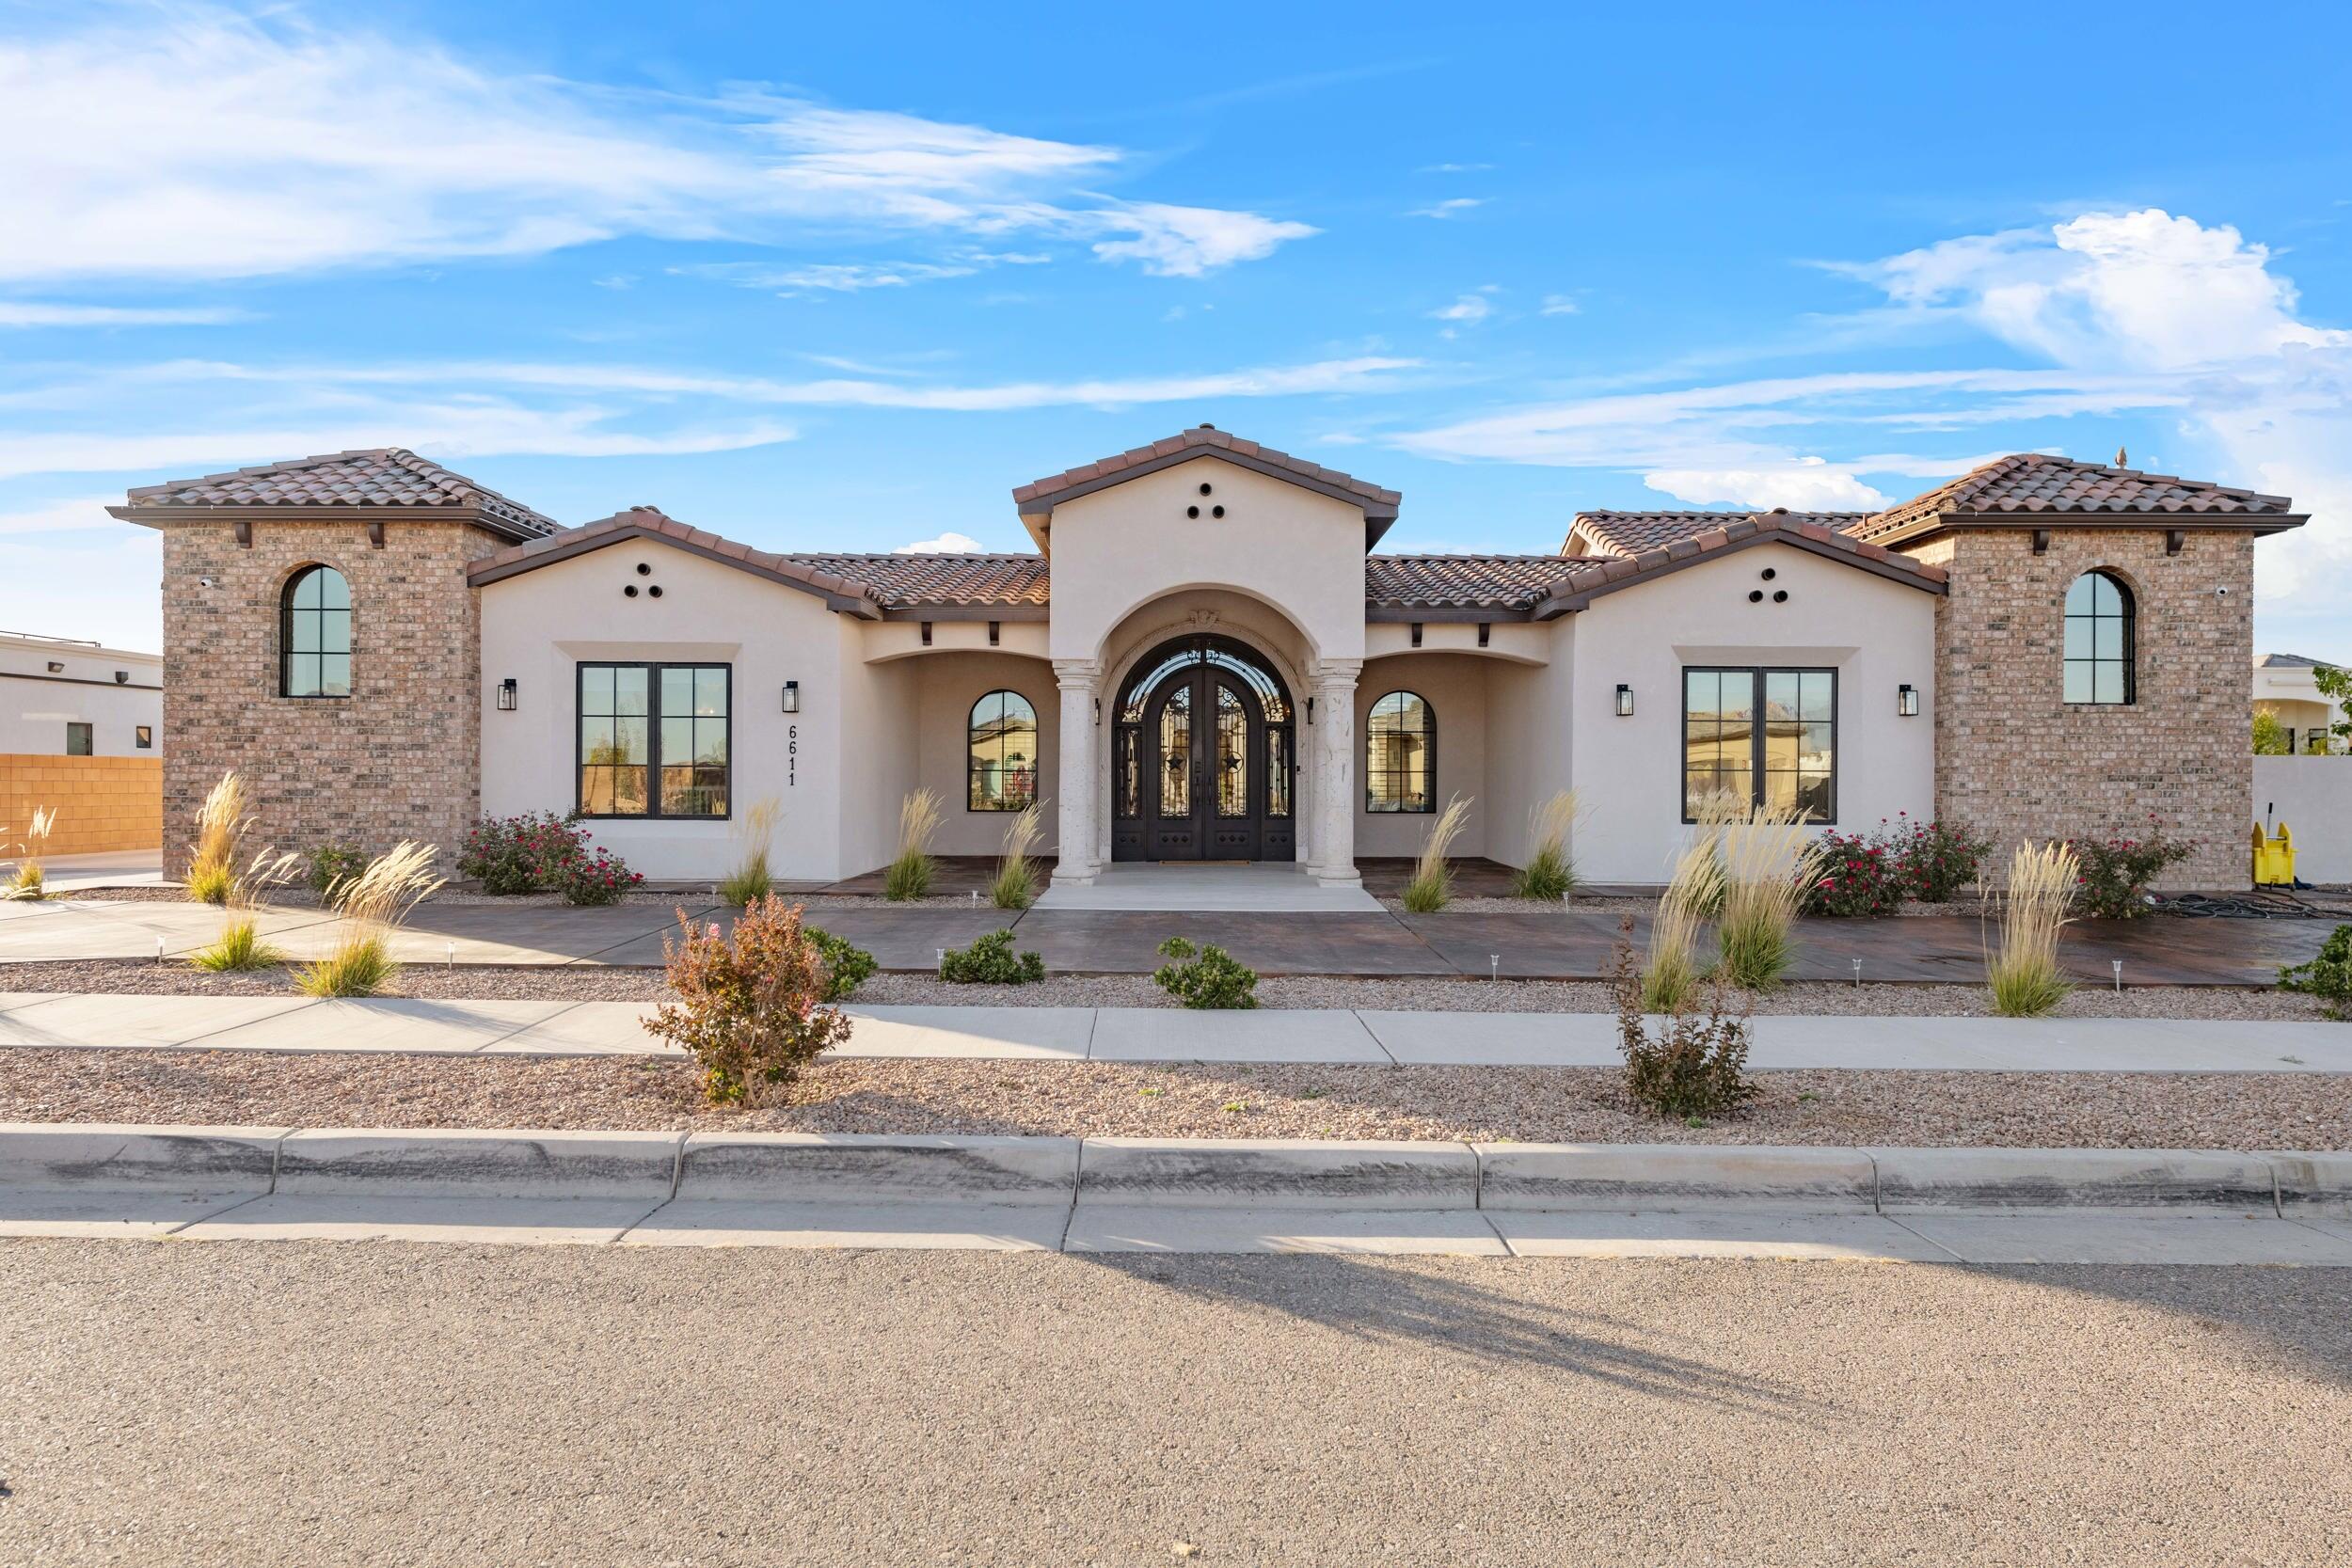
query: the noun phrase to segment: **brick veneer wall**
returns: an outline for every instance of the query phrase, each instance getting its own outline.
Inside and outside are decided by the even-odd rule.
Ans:
[[[55,810],[56,821],[41,849],[50,856],[155,848],[161,842],[162,758],[151,756],[78,756],[0,753],[0,859],[15,855],[35,810]]]
[[[464,578],[467,562],[500,546],[495,535],[461,523],[387,523],[383,548],[373,548],[361,524],[278,522],[255,513],[250,548],[237,545],[231,520],[164,527],[165,734],[164,824],[167,869],[183,865],[197,811],[223,772],[233,768],[246,779],[257,819],[248,844],[301,851],[330,841],[374,853],[405,837],[443,847],[443,869],[479,810],[479,615],[476,596]],[[311,562],[331,565],[346,576],[353,600],[353,695],[347,699],[290,699],[278,695],[279,595],[291,575]]]
[[[2197,854],[2160,879],[2166,889],[2236,889],[2249,883],[2251,589],[2253,537],[2245,532],[2188,532],[2180,555],[2167,556],[2163,530],[2058,528],[2044,555],[2033,555],[2029,529],[1955,531],[1908,552],[1950,573],[1947,595],[1938,605],[1935,726],[1938,814],[1990,832],[2001,868],[2019,839],[2143,833],[2153,814],[2170,832],[2201,841]],[[2104,567],[2132,587],[2137,611],[2137,702],[2127,705],[2068,705],[2062,701],[2063,600],[2075,577]]]

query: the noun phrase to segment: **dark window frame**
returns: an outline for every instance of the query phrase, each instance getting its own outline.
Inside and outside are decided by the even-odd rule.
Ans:
[[[2127,707],[2137,705],[2137,594],[2121,574],[2105,567],[2090,567],[2070,580],[2060,603],[2061,622],[2060,666],[2062,705],[2071,707]],[[2104,617],[2095,610],[2079,616],[2066,608],[2076,584],[2091,578],[2105,579],[2114,590],[2122,606],[2117,615]],[[2067,656],[2065,649],[2065,633],[2070,623],[2079,620],[2090,623],[2090,656],[2079,659]],[[2120,657],[2101,657],[2097,653],[2097,626],[2105,620],[2119,620],[2122,627]],[[2121,663],[2122,695],[2118,700],[2101,700],[2095,695],[2100,666]],[[2068,670],[2078,664],[2089,667],[2093,696],[2078,701],[2066,696],[2065,686]]]
[[[1436,814],[1438,784],[1438,724],[1435,705],[1422,693],[1409,688],[1398,688],[1382,693],[1366,707],[1363,724],[1364,766],[1363,813],[1368,816],[1386,816]],[[1375,802],[1370,750],[1375,730],[1372,722],[1381,705],[1392,697],[1409,697],[1420,703],[1425,723],[1422,732],[1424,743],[1426,786],[1420,805],[1375,806]]]
[[[95,727],[92,721],[67,721],[64,756],[95,756]],[[82,744],[82,750],[74,750],[77,732]]]
[[[1690,791],[1690,720],[1688,677],[1692,673],[1746,674],[1752,678],[1752,721],[1749,800],[1752,804],[1764,799],[1766,728],[1763,711],[1765,677],[1773,674],[1826,674],[1830,679],[1831,767],[1829,770],[1830,812],[1804,819],[1807,827],[1837,826],[1841,792],[1842,747],[1841,684],[1836,667],[1692,665],[1681,667],[1677,682],[1677,718],[1680,763],[1677,784],[1683,825],[1695,824]]]
[[[718,822],[731,820],[734,800],[733,664],[698,660],[587,660],[575,662],[573,726],[575,758],[572,772],[575,801],[574,814],[581,819],[628,821],[657,820],[686,822]],[[726,811],[719,814],[695,813],[675,814],[661,810],[660,673],[672,669],[722,671],[725,684]],[[593,813],[586,809],[580,784],[585,764],[582,736],[584,673],[595,669],[641,670],[647,672],[647,710],[646,811]]]
[[[143,750],[153,750],[153,731],[151,725],[135,725],[135,749]]]
[[[1038,786],[1041,782],[1042,726],[1036,703],[1015,688],[994,687],[976,697],[967,711],[965,750],[966,776],[965,810],[968,815],[995,815],[1017,813],[1040,799]],[[1027,708],[1038,754],[1028,759],[1031,776],[1029,799],[1020,803],[975,804],[974,784],[976,773],[975,745],[978,728],[977,721],[981,705],[992,699],[1008,696],[1019,699]],[[1004,763],[1000,750],[999,767]]]
[[[311,562],[292,572],[280,588],[278,612],[278,696],[284,701],[350,701],[354,695],[352,675],[356,666],[356,601],[347,573],[326,562]],[[297,609],[293,600],[303,583],[321,572],[332,572],[343,585],[346,647],[342,656],[345,661],[346,690],[340,693],[325,691],[300,692],[294,690],[294,661],[297,657],[327,657],[322,648],[297,649],[295,643],[296,616],[310,616],[317,629],[322,631],[325,610]]]

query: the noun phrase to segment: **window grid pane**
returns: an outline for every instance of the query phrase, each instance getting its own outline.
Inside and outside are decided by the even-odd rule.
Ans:
[[[2079,576],[2067,591],[2063,622],[2062,701],[2070,704],[2125,705],[2135,702],[2134,678],[2135,641],[2134,613],[2128,591],[2107,572],[2094,571]]]
[[[729,761],[728,666],[585,665],[578,666],[580,772],[578,806],[589,816],[728,816],[732,805]]]
[[[1409,690],[1386,693],[1374,704],[1368,715],[1365,742],[1366,811],[1374,813],[1423,814],[1434,812],[1434,714],[1425,700]]]
[[[1004,690],[986,693],[975,704],[969,719],[967,769],[967,809],[974,811],[1019,811],[1034,801],[1039,757],[1037,722],[1033,706],[1018,692]]]
[[[1835,672],[1759,669],[1691,669],[1684,671],[1683,761],[1683,818],[1693,821],[1708,798],[1720,794],[1742,803],[1757,802],[1806,811],[1816,823],[1835,821],[1836,686]]]

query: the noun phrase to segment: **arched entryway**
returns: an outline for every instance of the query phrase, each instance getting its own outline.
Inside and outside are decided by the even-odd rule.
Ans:
[[[1166,641],[1137,661],[1118,700],[1112,745],[1112,858],[1116,861],[1205,860],[1288,862],[1295,858],[1297,774],[1294,705],[1284,681],[1257,651],[1233,638],[1203,633]]]

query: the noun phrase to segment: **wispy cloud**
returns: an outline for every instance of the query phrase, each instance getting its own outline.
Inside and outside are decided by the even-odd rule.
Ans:
[[[1572,315],[1581,313],[1581,307],[1576,299],[1567,294],[1552,293],[1544,296],[1538,313],[1544,316]]]
[[[868,263],[825,263],[782,266],[760,262],[699,263],[671,268],[674,274],[718,279],[741,287],[774,291],[788,296],[813,293],[851,293],[879,288],[902,287],[914,283],[973,275],[978,268],[969,265],[899,261]]]
[[[970,553],[982,553],[986,548],[980,542],[961,533],[950,531],[930,539],[918,541],[898,546],[890,553],[896,554]]]
[[[1442,173],[1447,174],[1488,171],[1497,166],[1491,163],[1478,162],[1445,162],[1422,166],[1418,171],[1423,173]]]
[[[118,529],[123,526],[106,515],[104,507],[120,502],[119,494],[55,500],[0,515],[0,535],[45,534],[95,531]]]
[[[54,303],[0,301],[0,328],[186,325],[224,325],[248,319],[246,311],[229,308],[117,307]]]
[[[1442,220],[1455,218],[1486,204],[1486,198],[1456,198],[1440,200],[1429,206],[1411,210],[1405,215]]]
[[[235,277],[479,256],[527,255],[628,234],[764,243],[914,233],[967,239],[1022,234],[1087,244],[1099,258],[1184,277],[1262,257],[1312,228],[1246,212],[1120,199],[1089,191],[1132,163],[1126,150],[741,90],[712,99],[619,91],[498,71],[434,46],[311,24],[288,10],[254,17],[205,7],[107,8],[69,12],[58,29],[22,29],[0,52],[0,282],[81,277]]]
[[[1804,457],[1785,465],[1757,468],[1697,469],[1688,468],[1654,470],[1642,476],[1647,487],[1696,505],[1727,503],[1753,508],[1785,507],[1802,511],[1879,510],[1894,499],[1857,479],[1850,465],[1832,465],[1819,457]]]

